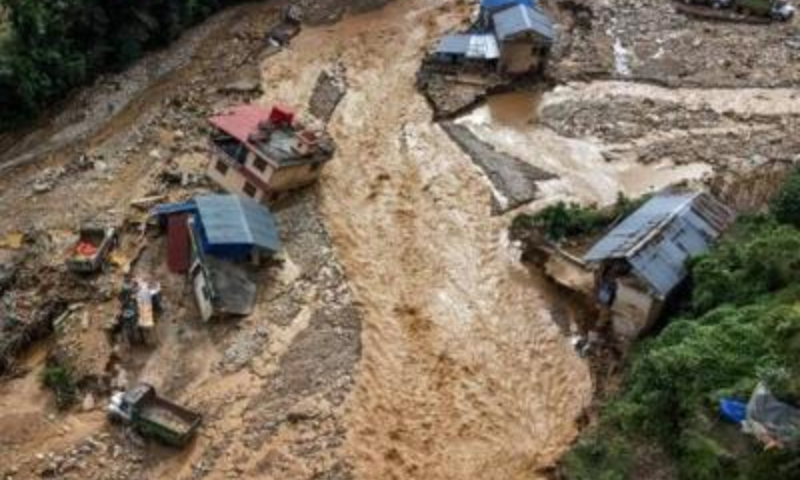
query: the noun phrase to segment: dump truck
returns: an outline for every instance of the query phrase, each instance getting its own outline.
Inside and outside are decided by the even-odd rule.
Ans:
[[[145,437],[154,439],[169,446],[178,447],[186,446],[194,437],[202,422],[202,416],[185,408],[175,404],[158,396],[154,387],[146,383],[142,383],[126,392],[118,392],[112,398],[108,407],[108,417],[113,422],[131,425],[139,433]]]
[[[789,4],[787,0],[679,0],[677,9],[685,14],[714,19],[732,21],[767,22],[771,20],[788,21],[793,18],[796,8]]]
[[[81,227],[78,240],[73,246],[68,254],[66,265],[69,271],[76,273],[85,274],[94,273],[102,269],[110,253],[116,245],[117,241],[117,234],[115,229],[88,224]]]

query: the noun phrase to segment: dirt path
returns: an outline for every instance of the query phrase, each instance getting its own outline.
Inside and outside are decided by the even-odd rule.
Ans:
[[[542,297],[504,243],[506,220],[492,217],[488,184],[471,162],[430,119],[432,114],[413,86],[421,52],[436,34],[458,20],[449,1],[407,0],[378,13],[347,20],[324,31],[304,32],[287,55],[272,62],[264,72],[272,98],[299,104],[315,66],[337,60],[346,65],[350,90],[332,123],[339,150],[338,159],[327,172],[321,188],[325,220],[364,315],[363,355],[354,395],[349,402],[347,451],[358,478],[497,479],[536,478],[535,469],[548,466],[576,435],[574,421],[589,398],[591,386],[587,370],[560,337],[547,312],[548,301]]]

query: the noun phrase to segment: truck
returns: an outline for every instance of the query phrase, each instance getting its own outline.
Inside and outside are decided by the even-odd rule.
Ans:
[[[66,263],[67,269],[72,272],[82,274],[88,274],[97,272],[103,268],[110,253],[117,244],[117,234],[115,229],[110,227],[103,227],[90,224],[86,224],[81,227],[78,240],[71,248]]]
[[[113,395],[109,404],[107,412],[110,421],[129,425],[144,437],[154,439],[168,446],[177,447],[184,447],[194,438],[202,422],[202,415],[191,411],[158,396],[156,390],[151,384],[141,383],[126,392],[119,392]]]
[[[795,7],[789,4],[787,0],[680,0],[678,10],[686,14],[715,19],[735,21],[767,22],[771,20],[788,21],[794,17]]]

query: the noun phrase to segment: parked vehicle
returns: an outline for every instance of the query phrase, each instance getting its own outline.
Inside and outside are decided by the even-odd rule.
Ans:
[[[70,252],[66,264],[68,270],[77,273],[85,274],[97,272],[103,267],[110,253],[116,245],[117,241],[117,236],[115,228],[107,228],[94,225],[85,225],[81,228],[79,239]]]
[[[157,440],[169,446],[182,447],[188,444],[194,437],[202,422],[202,416],[185,408],[175,404],[158,396],[154,387],[144,382],[125,392],[119,392],[113,396],[108,407],[108,415],[110,420],[130,425],[143,436]]]

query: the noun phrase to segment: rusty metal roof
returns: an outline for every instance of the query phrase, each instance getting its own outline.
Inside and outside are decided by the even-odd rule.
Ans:
[[[709,247],[735,220],[735,214],[710,195],[699,192],[667,192],[657,195],[613,229],[589,251],[585,258],[586,262],[595,263],[617,259],[626,259],[638,277],[645,282],[659,298],[665,298],[686,276],[686,261],[707,251]]]

